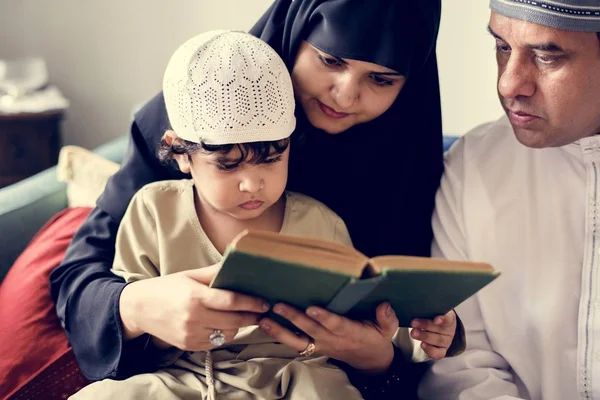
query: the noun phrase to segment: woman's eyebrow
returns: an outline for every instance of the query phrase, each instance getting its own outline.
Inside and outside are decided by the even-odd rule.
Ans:
[[[385,72],[381,71],[380,72],[376,71],[374,71],[371,73],[377,75],[394,76],[401,76],[403,75],[399,73],[394,71]]]
[[[326,54],[330,57],[334,59],[341,64],[349,64],[345,60],[339,57],[326,53],[324,54]]]
[[[394,71],[373,71],[370,73],[375,75],[396,76],[400,76],[403,75],[399,73]],[[334,59],[341,64],[347,65],[349,63],[343,59],[337,56],[326,53],[323,53],[330,57]]]

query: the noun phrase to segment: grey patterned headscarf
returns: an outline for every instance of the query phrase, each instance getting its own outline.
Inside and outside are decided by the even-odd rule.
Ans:
[[[490,0],[490,6],[491,10],[497,13],[508,17],[527,21],[563,30],[600,32],[600,0],[594,0]]]

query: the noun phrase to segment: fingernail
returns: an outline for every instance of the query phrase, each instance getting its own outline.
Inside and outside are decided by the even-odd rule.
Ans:
[[[265,311],[265,312],[269,310],[270,308],[270,307],[269,303],[263,303],[262,306],[263,311]]]
[[[274,307],[274,312],[280,315],[285,315],[285,311],[283,307],[278,305]]]
[[[441,325],[443,323],[443,319],[441,318],[435,318],[434,323],[436,325]]]
[[[421,345],[422,349],[426,349],[428,347],[426,343],[422,342],[424,343],[421,343]]]
[[[308,315],[312,317],[316,317],[315,318],[319,316],[319,311],[316,309],[312,309],[312,308],[308,310]]]
[[[261,326],[259,327],[265,331],[270,331],[271,327],[270,325],[265,322],[261,322],[259,326]]]
[[[417,338],[421,335],[420,331],[416,330],[413,330],[412,333],[413,337]]]
[[[411,327],[414,328],[418,328],[420,324],[419,323],[418,321],[414,320],[411,323]]]
[[[392,309],[391,305],[388,304],[386,308],[385,313],[386,317],[391,317],[393,313],[393,309]]]

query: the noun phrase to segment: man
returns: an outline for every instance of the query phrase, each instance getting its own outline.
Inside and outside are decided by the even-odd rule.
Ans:
[[[513,398],[559,400],[600,398],[600,135],[600,90],[600,0],[491,0],[490,32],[496,42],[498,70],[498,94],[507,115],[498,121],[479,127],[462,138],[450,151],[446,160],[446,171],[439,190],[433,223],[435,233],[434,256],[487,261],[503,272],[499,279],[456,309],[467,329],[467,351],[462,355],[435,363],[421,383],[420,396],[427,399],[476,399]]]

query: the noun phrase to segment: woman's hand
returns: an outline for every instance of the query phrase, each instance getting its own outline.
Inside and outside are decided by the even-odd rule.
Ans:
[[[444,358],[454,339],[457,323],[455,311],[451,311],[443,316],[437,316],[432,320],[416,319],[411,322],[412,331],[410,336],[422,342],[421,347],[430,358],[437,360]]]
[[[367,373],[379,373],[388,369],[394,357],[393,345],[391,340],[398,328],[398,320],[389,303],[382,303],[376,310],[376,323],[354,321],[327,311],[318,307],[309,307],[304,313],[284,304],[276,304],[273,311],[291,322],[312,338],[315,348],[315,353],[328,356],[348,364],[354,368],[362,370]],[[273,338],[301,352],[306,349],[309,343],[309,337],[297,335],[268,318],[263,318],[259,324],[262,329]]]
[[[218,289],[213,289],[208,286],[219,269],[219,265],[212,266],[139,281],[129,284],[123,289],[120,299],[120,314],[126,339],[131,339],[146,333],[182,350],[191,351],[205,350],[215,347],[209,343],[209,336],[217,329],[221,330],[227,342],[232,340],[237,333],[239,328],[257,324],[261,314],[269,309],[269,305],[265,301],[244,295]]]

